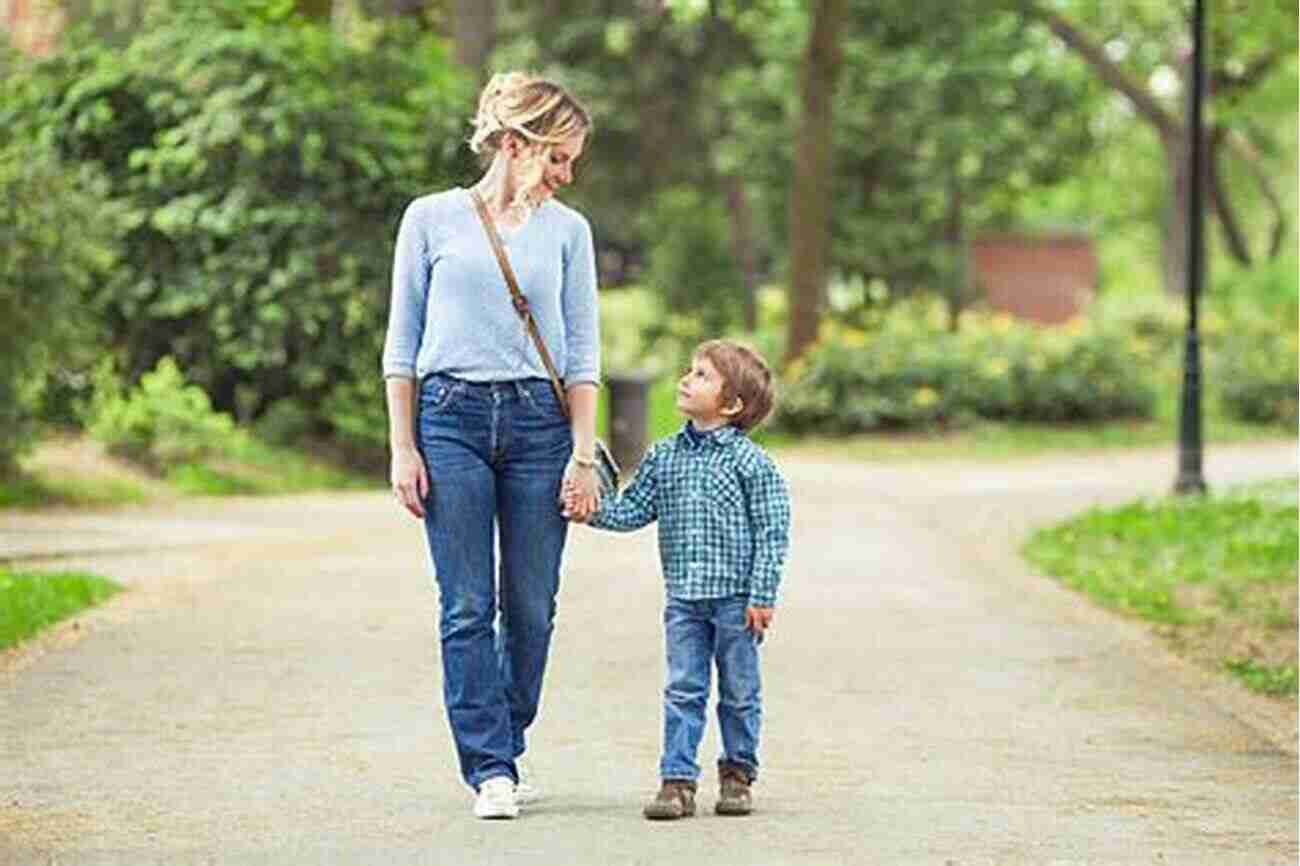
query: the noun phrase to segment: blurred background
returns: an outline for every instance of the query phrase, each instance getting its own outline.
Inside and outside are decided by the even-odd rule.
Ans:
[[[598,244],[606,373],[648,380],[648,437],[675,430],[671,385],[695,341],[725,333],[754,343],[781,369],[780,409],[759,437],[773,448],[834,448],[839,456],[881,459],[927,453],[992,455],[1175,442],[1185,314],[1190,4],[1165,0],[546,0],[0,0],[0,505],[137,501],[159,494],[275,492],[384,483],[387,434],[379,366],[396,222],[409,199],[478,176],[466,143],[477,89],[493,69],[528,68],[566,83],[592,110],[597,127],[566,199],[590,217]],[[1223,0],[1209,4],[1206,122],[1208,267],[1202,320],[1208,442],[1295,435],[1297,384],[1297,9],[1290,0]]]

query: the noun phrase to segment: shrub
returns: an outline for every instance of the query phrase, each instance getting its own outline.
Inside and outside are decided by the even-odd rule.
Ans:
[[[312,413],[298,401],[292,398],[282,398],[267,408],[255,423],[254,432],[261,439],[270,444],[280,446],[293,446],[300,443],[312,431]]]
[[[0,149],[0,322],[6,335],[0,341],[0,476],[12,474],[19,455],[34,443],[38,428],[38,406],[52,370],[96,350],[98,332],[80,297],[108,273],[112,260],[100,219],[105,213],[102,178],[90,168],[64,165],[38,149],[15,145]]]
[[[185,2],[172,14],[152,14],[119,45],[71,34],[65,50],[0,83],[0,140],[41,142],[68,160],[95,167],[109,180],[109,195],[122,207],[106,224],[122,259],[106,278],[90,282],[79,292],[82,302],[101,316],[129,380],[170,355],[221,409],[251,417],[287,396],[316,413],[339,383],[357,375],[353,355],[366,355],[365,376],[375,380],[387,309],[389,254],[403,205],[431,187],[448,185],[466,167],[461,128],[468,94],[442,43],[411,25],[389,24],[363,49],[340,42],[323,26],[298,22],[244,26],[225,1],[215,13],[201,11],[212,4]]]
[[[1079,321],[1064,329],[1048,330],[1013,321],[1010,317],[969,311],[962,314],[958,333],[946,329],[946,314],[940,304],[911,302],[898,305],[882,318],[879,330],[870,332],[827,325],[814,346],[788,369],[775,424],[791,432],[847,433],[960,425],[976,417],[1022,421],[1075,422],[1150,416],[1156,392],[1145,373],[1150,363],[1150,346],[1138,337],[1100,330]]]
[[[97,370],[95,391],[87,413],[86,426],[92,436],[106,444],[112,452],[144,464],[160,472],[179,465],[230,452],[241,446],[244,433],[236,429],[233,419],[228,415],[214,410],[208,397],[200,387],[188,383],[173,358],[165,357],[130,390],[124,389],[111,364],[105,363]]]
[[[1220,352],[1215,356],[1211,381],[1229,415],[1241,421],[1265,424],[1274,424],[1294,430],[1300,417],[1297,405],[1297,396],[1300,392],[1300,376],[1297,372],[1297,360],[1300,344],[1294,331],[1287,333],[1280,327],[1246,330],[1228,339]]]

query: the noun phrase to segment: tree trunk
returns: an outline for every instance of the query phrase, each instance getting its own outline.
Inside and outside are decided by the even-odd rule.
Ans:
[[[792,184],[789,202],[789,234],[790,262],[786,360],[793,360],[815,341],[825,287],[829,276],[832,173],[833,96],[841,65],[840,33],[845,13],[846,0],[816,0],[812,5],[812,24],[803,64],[801,87],[802,118],[796,136]]]
[[[945,276],[948,284],[949,330],[954,333],[959,329],[959,316],[968,301],[967,282],[968,271],[967,267],[962,190],[958,179],[955,174],[949,178],[948,193],[948,206],[945,222],[945,241],[948,259]]]
[[[756,254],[752,224],[752,216],[745,193],[743,180],[738,174],[728,174],[723,179],[731,225],[732,255],[741,274],[744,296],[744,327],[749,333],[757,330],[756,289]]]
[[[333,0],[295,0],[294,5],[295,11],[308,18],[329,20],[333,12]]]
[[[452,11],[452,27],[456,61],[473,70],[480,84],[487,79],[487,62],[496,40],[497,0],[454,0]]]
[[[1166,293],[1172,296],[1184,294],[1187,286],[1188,229],[1187,212],[1190,184],[1186,137],[1181,135],[1162,135],[1161,140],[1166,166],[1166,212],[1164,222],[1161,254],[1163,281]]]

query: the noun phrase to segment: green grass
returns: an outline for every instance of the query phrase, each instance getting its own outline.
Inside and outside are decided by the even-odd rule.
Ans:
[[[1295,696],[1300,690],[1300,680],[1296,664],[1272,666],[1260,665],[1250,659],[1232,659],[1224,662],[1225,669],[1242,680],[1252,690],[1268,694],[1284,696]]]
[[[272,447],[250,437],[222,456],[168,466],[161,475],[168,489],[179,495],[285,494],[332,489],[359,489],[376,486],[379,480],[343,469],[313,455]],[[105,460],[84,464],[43,463],[39,460],[24,464],[18,476],[0,479],[0,508],[34,508],[56,506],[91,507],[145,503],[167,493],[144,468]],[[64,447],[76,440],[65,438]]]
[[[128,480],[117,478],[52,477],[40,474],[26,474],[0,480],[0,508],[29,508],[59,505],[84,507],[143,503],[150,497],[143,487]]]
[[[1296,480],[1292,478],[1228,491],[1225,495],[1139,501],[1116,508],[1091,510],[1062,524],[1035,532],[1022,549],[1029,562],[1104,606],[1165,626],[1172,637],[1198,655],[1198,648],[1222,655],[1214,660],[1260,691],[1296,693],[1294,632],[1297,624],[1294,587],[1297,580],[1297,525]],[[1251,645],[1275,660],[1271,665],[1249,654]],[[1289,656],[1282,663],[1276,661],[1279,652]]]
[[[320,490],[359,489],[376,486],[378,480],[339,468],[311,455],[271,446],[249,436],[242,444],[219,457],[176,465],[165,471],[166,480],[179,492],[187,495],[286,494]]]
[[[50,625],[104,600],[121,590],[120,586],[104,578],[84,573],[50,573],[13,571],[0,566],[0,649],[12,646]]]
[[[219,471],[237,469],[233,474],[250,487],[250,492],[265,494],[281,494],[331,489],[363,489],[382,484],[382,480],[343,469],[311,454],[267,445],[256,439],[251,439],[244,447],[230,455],[231,463],[228,467],[219,461],[213,468]]]

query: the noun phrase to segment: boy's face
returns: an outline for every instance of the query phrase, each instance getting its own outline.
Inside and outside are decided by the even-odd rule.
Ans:
[[[675,406],[686,416],[696,422],[696,426],[707,429],[724,425],[739,409],[739,400],[730,407],[722,406],[722,390],[724,381],[721,375],[708,359],[696,356],[678,383]]]

